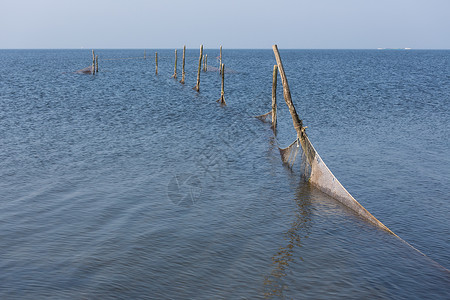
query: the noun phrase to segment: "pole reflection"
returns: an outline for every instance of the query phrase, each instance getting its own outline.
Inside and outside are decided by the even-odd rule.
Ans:
[[[290,229],[284,233],[284,239],[288,243],[284,246],[280,246],[278,250],[272,257],[272,264],[273,268],[270,275],[264,277],[264,296],[267,298],[275,297],[284,298],[285,292],[288,288],[286,281],[286,277],[289,272],[290,265],[303,261],[303,258],[299,254],[299,248],[301,248],[303,240],[307,238],[310,232],[312,211],[311,198],[311,188],[309,184],[302,181],[297,187],[295,194],[295,200],[297,204],[295,211],[295,218],[291,225]]]

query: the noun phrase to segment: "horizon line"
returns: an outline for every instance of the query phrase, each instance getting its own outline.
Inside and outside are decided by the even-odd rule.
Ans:
[[[179,47],[150,47],[146,48],[140,47],[120,47],[116,48],[112,47],[85,47],[73,48],[69,47],[65,48],[47,48],[43,47],[35,48],[0,48],[0,50],[90,50],[94,49],[101,50],[165,50],[182,49],[183,45]],[[294,48],[289,47],[285,48],[280,48],[280,50],[450,50],[450,48],[422,48],[400,47],[387,47],[365,48]],[[233,47],[229,48],[224,48],[230,50],[272,50],[272,48],[260,48]],[[208,49],[215,49],[219,50],[219,46],[218,48],[205,48]],[[188,50],[198,48],[185,48]]]

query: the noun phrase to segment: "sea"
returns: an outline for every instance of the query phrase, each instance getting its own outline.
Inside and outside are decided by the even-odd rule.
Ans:
[[[280,76],[277,85],[278,125],[275,134],[270,125],[254,117],[271,111],[273,64],[277,64],[272,49],[235,50],[223,48],[225,106],[216,102],[220,98],[219,49],[205,46],[203,53],[208,55],[207,70],[200,72],[200,92],[195,91],[199,58],[199,48],[186,49],[185,84],[180,83],[182,75],[182,45],[178,50],[177,77],[173,79],[176,49],[94,49],[100,63],[97,75],[75,73],[92,64],[92,49],[54,50],[0,50],[0,299],[450,299],[450,50],[289,50],[279,46],[294,105],[317,152],[341,183],[368,211],[400,237],[382,231],[306,181],[299,170],[282,164],[279,149],[293,143],[297,136],[284,99]],[[155,71],[155,51],[158,55],[158,75]]]

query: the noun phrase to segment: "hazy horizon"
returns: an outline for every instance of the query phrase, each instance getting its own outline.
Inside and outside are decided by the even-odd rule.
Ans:
[[[198,48],[201,43],[205,48],[214,49],[222,45],[228,49],[270,49],[274,43],[282,49],[354,49],[407,48],[429,50],[450,50],[450,41],[448,37],[450,1],[444,0],[377,0],[360,1],[356,0],[320,0],[315,2],[299,0],[262,1],[250,0],[220,2],[201,0],[188,1],[174,0],[170,2],[137,0],[128,2],[112,0],[66,2],[55,0],[3,0],[0,22],[0,49],[171,49],[185,46],[190,49]]]

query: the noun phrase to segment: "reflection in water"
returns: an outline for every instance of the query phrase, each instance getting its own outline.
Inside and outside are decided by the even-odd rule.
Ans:
[[[296,192],[295,198],[297,205],[295,212],[295,218],[291,225],[291,228],[284,234],[284,238],[287,242],[287,245],[279,248],[278,252],[272,257],[273,265],[273,269],[269,276],[266,276],[264,282],[264,296],[269,297],[275,296],[278,297],[284,297],[284,291],[288,289],[288,287],[284,280],[287,274],[290,264],[295,263],[296,260],[304,261],[302,257],[297,255],[298,251],[294,254],[296,246],[298,248],[302,246],[302,240],[308,238],[309,231],[311,223],[311,186],[307,183],[300,183]]]

